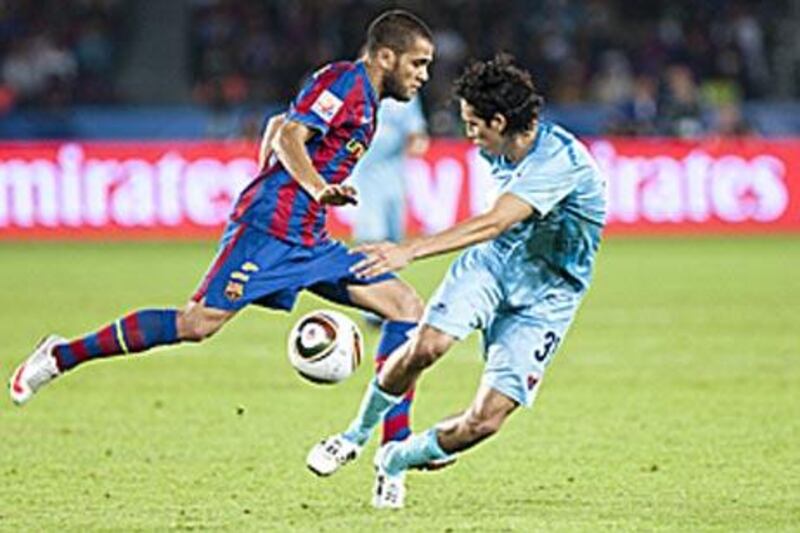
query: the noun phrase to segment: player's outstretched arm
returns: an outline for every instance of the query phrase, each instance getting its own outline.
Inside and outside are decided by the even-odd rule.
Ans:
[[[287,171],[314,200],[323,204],[336,205],[357,204],[356,191],[352,186],[328,184],[314,167],[306,148],[306,142],[312,138],[315,133],[312,129],[305,125],[291,120],[287,120],[277,129],[274,139],[271,145],[278,159]]]
[[[359,277],[370,277],[402,269],[414,260],[465,248],[469,246],[495,238],[513,225],[526,219],[534,214],[534,207],[514,194],[506,193],[499,197],[490,211],[464,221],[444,231],[398,244],[386,243],[370,244],[357,247],[353,251],[365,253],[367,257],[358,263],[351,269]]]

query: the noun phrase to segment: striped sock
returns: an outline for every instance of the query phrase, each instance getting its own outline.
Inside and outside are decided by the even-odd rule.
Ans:
[[[177,333],[177,311],[173,309],[158,310],[154,309],[146,309],[133,312],[91,334],[55,347],[53,352],[58,368],[62,371],[69,370],[82,363],[89,360],[144,351],[155,346],[172,344],[179,341]]]
[[[401,441],[405,439],[411,434],[410,427],[410,410],[414,395],[413,387],[406,392],[402,401],[390,409],[384,417],[382,443],[393,441]],[[382,330],[382,334],[375,360],[376,376],[390,355],[408,339],[407,333],[418,325],[412,322],[390,321],[385,321]]]

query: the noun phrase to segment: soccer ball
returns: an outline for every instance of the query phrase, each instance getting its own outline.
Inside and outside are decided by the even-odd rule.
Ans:
[[[355,323],[342,313],[330,310],[319,310],[310,313],[299,319],[289,334],[287,350],[290,363],[302,377],[317,384],[330,384],[339,382],[350,376],[360,364],[363,347],[361,332]]]

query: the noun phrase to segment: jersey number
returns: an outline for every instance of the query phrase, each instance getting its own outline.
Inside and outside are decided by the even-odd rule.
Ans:
[[[542,363],[550,355],[555,352],[561,340],[561,338],[552,331],[548,331],[544,337],[544,345],[539,349],[535,350],[534,355],[535,360]]]

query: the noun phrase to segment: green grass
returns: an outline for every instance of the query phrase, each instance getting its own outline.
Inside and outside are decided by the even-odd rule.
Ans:
[[[366,364],[353,379],[334,387],[317,387],[300,380],[286,362],[283,337],[297,315],[248,310],[207,344],[174,348],[146,356],[92,364],[56,382],[22,410],[0,401],[0,530],[147,530],[188,529],[350,531],[523,531],[668,530],[673,531],[798,530],[800,515],[800,240],[789,238],[611,240],[602,251],[593,288],[567,340],[550,369],[534,409],[515,414],[500,435],[463,456],[457,466],[439,473],[410,475],[407,508],[401,512],[374,512],[369,505],[372,446],[360,462],[330,479],[316,479],[304,469],[305,451],[320,437],[342,428],[353,414],[371,372]],[[41,335],[53,330],[73,337],[137,307],[180,304],[192,292],[212,254],[213,244],[7,244],[0,246],[0,370],[6,377]],[[422,428],[468,404],[481,374],[475,338],[456,348],[423,379],[415,409],[415,427]],[[405,276],[427,296],[446,269],[448,258],[416,264]],[[305,296],[296,311],[326,305]],[[367,334],[368,348],[375,347],[375,334]]]

